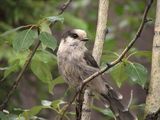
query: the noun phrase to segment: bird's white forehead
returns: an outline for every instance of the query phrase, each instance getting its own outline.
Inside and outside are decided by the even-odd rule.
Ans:
[[[79,36],[83,38],[87,37],[87,34],[84,30],[80,29],[73,29],[74,33],[78,34]]]

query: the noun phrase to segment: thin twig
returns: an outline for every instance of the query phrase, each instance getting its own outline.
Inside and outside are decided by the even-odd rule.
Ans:
[[[64,109],[60,118],[60,120],[63,120],[63,118],[66,112],[75,100],[79,93],[79,91],[77,91],[70,102],[68,104]]]
[[[107,64],[107,66],[101,69],[89,77],[84,80],[80,91],[79,92],[82,92],[87,83],[88,83],[98,76],[102,74],[110,69],[119,63],[123,61],[122,60],[134,44],[140,36],[144,27],[145,24],[147,20],[147,15],[151,6],[153,2],[153,0],[150,0],[150,1],[147,5],[145,9],[141,23],[139,28],[135,36],[128,45],[123,51],[119,57],[114,61],[109,64]],[[78,92],[74,95],[74,96],[72,100],[70,101],[68,106],[66,108],[63,113],[63,116],[62,115],[61,119],[62,120],[62,119],[65,113],[68,109],[69,107],[74,101],[78,95]]]
[[[37,41],[37,42],[33,50],[34,51],[31,51],[27,58],[27,59],[22,69],[18,75],[16,79],[8,93],[2,104],[0,106],[0,110],[4,109],[6,106],[11,96],[17,87],[24,73],[31,61],[33,56],[34,56],[35,53],[40,44],[40,41]]]
[[[16,89],[25,71],[28,67],[28,66],[30,63],[35,53],[41,42],[38,40],[35,46],[28,56],[26,61],[25,62],[25,63],[22,69],[18,75],[10,90],[6,96],[3,102],[2,103],[1,105],[0,103],[0,110],[3,110],[6,106],[10,98]],[[63,14],[63,13],[69,5],[70,4],[72,0],[69,0],[65,3],[64,4],[61,9],[59,13],[57,14],[59,15]],[[33,28],[33,25],[25,25],[27,26],[22,26],[24,29],[24,27],[28,27],[32,26]],[[39,28],[37,28],[38,30],[38,34],[40,33]]]
[[[102,74],[106,71],[108,71],[108,70],[116,65],[122,61],[122,60],[134,44],[138,39],[139,38],[141,34],[145,24],[147,20],[147,15],[150,8],[153,2],[153,0],[151,0],[150,4],[147,4],[147,5],[144,12],[143,16],[142,21],[138,30],[135,36],[128,45],[123,51],[119,57],[114,61],[109,64],[107,64],[107,66],[103,68],[99,71],[95,73],[83,81],[82,88],[83,89],[85,85],[93,79],[101,74]]]
[[[107,31],[108,33],[107,26],[108,16],[109,0],[99,0],[98,15],[97,26],[96,31],[96,35],[93,49],[92,54],[92,55],[97,63],[99,66],[100,64],[100,62],[102,54],[104,43],[106,37]],[[84,96],[84,101],[80,101],[80,100],[78,101],[83,102],[83,104],[82,108],[80,108],[79,114],[81,115],[81,119],[77,119],[80,120],[91,120],[91,107],[93,103],[93,97],[91,96],[92,92],[93,91],[89,88],[88,87],[85,91]]]
[[[32,28],[32,29],[37,28],[37,25],[31,24],[27,25],[26,25],[15,28],[5,32],[1,34],[0,33],[0,37],[4,37],[13,32],[17,31],[21,29],[25,29],[33,27]]]
[[[60,13],[59,11],[58,15],[64,14],[63,13],[70,4],[72,1],[73,0],[69,0],[65,3],[64,3],[60,9]]]
[[[13,29],[16,31],[22,29],[31,29],[29,30],[34,29],[38,29],[38,26],[33,24],[34,25],[30,24],[32,25],[28,25],[17,27],[19,28]],[[4,77],[0,80],[0,84],[1,86],[4,81],[5,81],[6,77]],[[5,36],[9,34],[10,32],[9,30],[7,33],[6,31],[3,35]],[[11,31],[12,31],[12,30],[11,29]],[[13,84],[14,84],[14,83],[13,82]]]
[[[82,114],[82,108],[84,100],[84,90],[83,92],[79,92],[79,93],[76,100],[76,120],[81,120]]]

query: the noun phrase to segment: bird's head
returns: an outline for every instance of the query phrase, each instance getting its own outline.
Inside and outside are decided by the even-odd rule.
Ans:
[[[62,38],[63,43],[71,46],[78,46],[85,45],[86,41],[88,41],[87,34],[84,30],[78,29],[72,29],[74,30],[70,30],[66,32],[63,36],[63,40]]]

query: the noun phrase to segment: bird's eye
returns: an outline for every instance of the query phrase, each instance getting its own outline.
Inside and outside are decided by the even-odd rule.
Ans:
[[[79,37],[77,34],[74,33],[70,36],[73,37],[75,39]]]

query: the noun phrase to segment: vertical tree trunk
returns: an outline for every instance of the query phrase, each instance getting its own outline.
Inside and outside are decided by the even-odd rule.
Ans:
[[[157,8],[156,13],[155,30],[154,28],[155,33],[153,42],[152,55],[152,63],[151,74],[151,78],[149,88],[149,93],[146,100],[146,105],[145,109],[146,115],[146,120],[160,120],[160,116],[158,114],[160,113],[158,113],[160,109],[160,0],[157,0]]]
[[[100,63],[101,56],[102,54],[104,41],[106,36],[106,32],[107,28],[106,30],[107,26],[106,28],[107,22],[108,14],[109,0],[99,0],[99,4],[98,19],[97,28],[95,42],[93,50],[93,56],[99,65]]]
[[[93,51],[93,57],[94,57],[98,64],[100,64],[100,61],[103,49],[103,46],[106,34],[106,28],[108,13],[109,0],[99,0],[99,4],[98,17],[97,29],[96,33],[96,37],[94,46]],[[91,118],[91,112],[90,108],[93,102],[92,93],[90,89],[86,89],[88,90],[85,90],[84,96],[84,100],[82,110],[82,120],[90,120]]]

